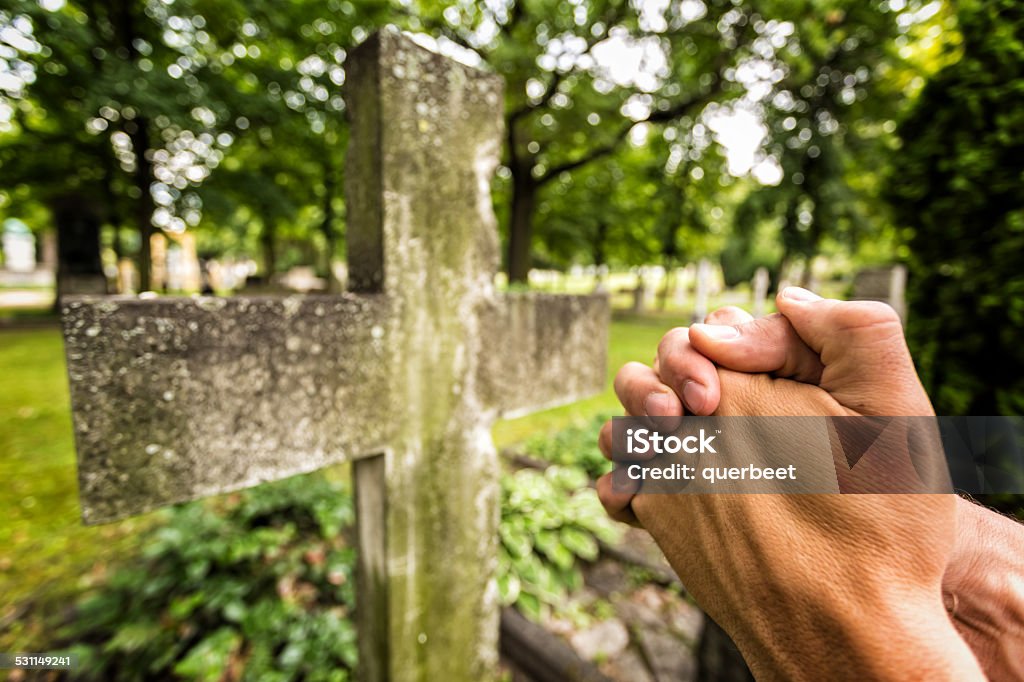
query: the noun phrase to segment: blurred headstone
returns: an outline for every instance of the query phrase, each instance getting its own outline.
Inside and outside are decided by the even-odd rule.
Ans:
[[[172,233],[170,238],[175,242],[176,247],[167,250],[166,259],[166,285],[169,290],[195,293],[201,290],[201,274],[194,233],[186,232],[176,234]]]
[[[770,276],[766,267],[758,267],[755,272],[752,282],[752,313],[754,317],[760,317],[764,316],[766,307],[766,299],[770,282]]]
[[[360,675],[365,680],[415,679],[469,681],[495,677],[499,607],[495,585],[500,465],[489,432],[495,418],[572,401],[604,388],[608,309],[607,297],[496,293],[493,282],[500,255],[489,185],[502,147],[502,80],[423,49],[396,31],[384,30],[355,50],[347,59],[351,135],[346,168],[350,294],[329,296],[133,299],[70,298],[63,308],[83,511],[87,522],[102,522],[171,503],[245,487],[352,459],[358,523]]]
[[[302,293],[307,293],[313,291],[326,291],[327,287],[327,280],[317,276],[314,268],[307,266],[296,266],[291,268],[285,273],[279,276],[278,281],[280,284],[291,291]]]
[[[691,263],[682,268],[677,268],[675,272],[676,282],[675,280],[674,301],[675,307],[681,309],[685,309],[688,300],[689,290],[694,279],[695,271],[694,265]]]
[[[644,308],[649,310],[654,308],[658,291],[664,278],[664,269],[660,266],[645,266],[641,271],[641,276],[644,280]]]
[[[167,286],[167,238],[162,232],[158,232],[151,235],[150,239],[151,251],[151,269],[150,284],[153,291],[163,291]]]
[[[905,323],[906,321],[906,307],[905,294],[907,275],[906,265],[898,264],[862,269],[855,275],[851,299],[856,300],[872,300],[884,302],[893,307]]]
[[[27,225],[16,218],[9,218],[3,222],[2,244],[4,268],[9,271],[19,273],[25,273],[32,272],[36,267],[36,256],[35,239]]]
[[[557,287],[559,273],[554,270],[534,268],[530,270],[528,277],[530,285],[537,288],[545,290],[551,290]]]
[[[694,308],[692,318],[694,322],[703,322],[709,311],[709,292],[711,285],[711,280],[712,274],[710,262],[706,259],[701,259],[697,267],[696,278]]]
[[[723,268],[717,260],[713,263],[709,262],[708,292],[710,296],[716,296],[722,293],[725,289],[725,281]]]
[[[789,286],[799,284],[802,280],[803,267],[801,262],[786,261],[780,266],[779,273],[779,278],[777,290],[781,291]]]
[[[57,262],[57,236],[54,230],[46,230],[42,236],[42,255],[40,263],[41,266],[51,272],[56,272]]]
[[[332,264],[332,274],[339,288],[339,291],[343,291],[347,289],[348,272],[348,268],[346,263],[342,261],[334,261]]]
[[[117,266],[118,270],[118,292],[124,294],[137,293],[139,280],[137,271],[134,261],[130,258],[121,258],[118,262]]]
[[[818,255],[811,260],[809,264],[805,279],[806,284],[805,288],[814,291],[818,291],[823,281],[828,277],[831,267],[829,260],[825,255]]]

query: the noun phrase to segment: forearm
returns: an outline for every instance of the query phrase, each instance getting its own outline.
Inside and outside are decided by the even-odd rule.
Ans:
[[[958,631],[971,647],[989,677],[996,680],[1024,679],[1024,525],[968,500],[959,499],[957,516],[958,532],[957,549],[943,582],[946,606]]]
[[[825,496],[799,496],[798,502],[785,495],[639,495],[632,506],[642,524],[649,530],[697,602],[733,637],[758,680],[815,680],[908,679],[968,680],[983,679],[981,668],[947,616],[942,601],[940,583],[946,561],[911,560],[892,549],[915,539],[898,536],[883,538],[867,529],[853,542],[841,517],[832,524],[817,520],[813,533],[802,532],[809,518],[794,513],[794,507],[807,513],[812,506],[829,507],[837,501]],[[868,520],[877,515],[871,503],[891,502],[889,497],[848,496],[842,510]],[[952,546],[954,515],[949,497],[948,538]],[[829,540],[838,534],[851,540],[840,546]],[[852,520],[853,528],[868,525]]]

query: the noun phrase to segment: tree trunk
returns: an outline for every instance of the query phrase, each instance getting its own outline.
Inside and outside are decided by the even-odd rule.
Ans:
[[[152,164],[147,155],[149,140],[148,121],[143,117],[126,122],[125,129],[131,140],[135,159],[134,184],[139,193],[136,203],[136,221],[140,236],[140,245],[138,259],[140,291],[149,291],[151,287],[152,260],[151,251],[151,239],[153,232],[152,218],[154,207],[150,186],[152,179]]]
[[[64,294],[107,294],[107,284],[101,263],[100,237],[101,221],[86,199],[79,195],[68,195],[56,201],[52,207],[57,236],[57,305]]]
[[[803,271],[802,269],[799,286],[806,289],[810,289],[812,285],[812,268],[814,256],[810,255],[805,257]]]
[[[267,284],[271,284],[271,280],[277,269],[276,256],[276,227],[272,221],[264,220],[263,229],[260,236],[264,270]]]
[[[663,285],[658,294],[659,298],[658,307],[660,312],[664,312],[667,307],[667,299],[670,290],[674,290],[677,278],[675,272],[677,268],[677,263],[674,256],[665,259],[665,276],[663,280]]]
[[[333,200],[336,186],[333,169],[329,160],[325,165],[323,209],[324,214],[321,228],[325,241],[325,274],[327,281],[327,292],[332,293],[337,292],[339,288],[333,270],[333,262],[336,250],[337,238],[334,228],[335,213],[333,204]]]
[[[596,270],[595,275],[594,292],[601,292],[605,291],[605,277],[607,269],[606,265],[607,257],[606,253],[609,227],[608,222],[602,221],[598,223],[596,234],[592,242],[592,250],[593,262]]]
[[[602,221],[598,223],[596,235],[592,243],[592,254],[594,265],[599,267],[606,264],[607,256],[606,252],[609,227],[608,222]]]
[[[125,121],[124,130],[131,140],[135,162],[133,182],[139,194],[135,202],[135,219],[140,236],[140,247],[138,256],[139,286],[140,291],[151,290],[152,271],[151,238],[153,234],[152,216],[154,209],[150,186],[153,179],[152,164],[147,155],[150,145],[148,121],[144,115],[138,115],[134,119]],[[141,56],[138,49],[135,19],[136,4],[128,0],[121,0],[109,5],[110,18],[114,31],[112,39],[116,50],[124,50],[130,62],[136,66]]]
[[[531,249],[533,220],[536,203],[537,184],[531,174],[531,165],[524,163],[513,167],[513,185],[509,228],[508,275],[510,283],[527,283],[531,264]]]
[[[115,187],[115,177],[114,160],[108,148],[103,150],[100,155],[103,178],[103,186],[106,208],[104,212],[107,223],[113,229],[113,247],[118,263],[127,255],[123,240],[122,225],[123,221],[119,210],[117,193]]]

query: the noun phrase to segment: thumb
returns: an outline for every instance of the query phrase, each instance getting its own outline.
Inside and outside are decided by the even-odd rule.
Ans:
[[[828,391],[843,405],[860,414],[895,416],[900,415],[930,415],[934,413],[918,378],[906,343],[900,318],[890,306],[876,301],[842,301],[823,298],[800,287],[788,287],[779,294],[776,301],[778,309],[808,347],[818,354],[823,366],[821,387]]]

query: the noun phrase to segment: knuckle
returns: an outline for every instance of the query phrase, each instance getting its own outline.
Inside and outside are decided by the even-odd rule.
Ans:
[[[676,328],[665,335],[660,342],[658,351],[659,373],[671,377],[684,373],[690,349],[688,328]]]
[[[668,353],[682,345],[688,344],[689,340],[689,331],[687,327],[677,327],[668,331],[661,339],[658,346],[658,356],[663,357]]]
[[[638,362],[630,362],[622,367],[616,377],[615,381],[622,396],[629,396],[645,389],[645,380],[648,370],[646,366]]]
[[[729,305],[719,308],[708,314],[705,319],[705,323],[713,323],[721,321],[728,321],[745,318],[747,315],[746,311],[736,306]]]
[[[896,311],[888,304],[878,301],[854,301],[838,303],[833,311],[835,322],[845,328],[851,329],[876,327],[881,329],[896,326],[902,326],[900,318]]]
[[[636,366],[640,363],[630,362],[622,366],[616,373],[614,381],[615,386],[621,389],[625,387],[635,373]]]

